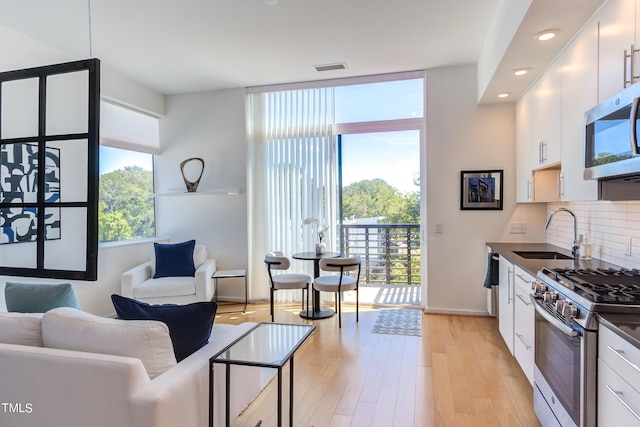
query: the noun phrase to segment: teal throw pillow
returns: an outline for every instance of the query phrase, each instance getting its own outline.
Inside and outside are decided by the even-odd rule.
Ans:
[[[188,276],[192,277],[195,276],[194,254],[195,240],[186,241],[186,242],[171,244],[166,244],[154,243],[155,259],[156,265],[155,273],[153,278],[169,277]]]
[[[199,302],[182,305],[171,304],[153,305],[114,294],[111,297],[118,319],[129,320],[155,320],[164,322],[168,327],[173,346],[176,359],[179,362],[193,353],[208,343],[211,333],[217,308],[217,302]]]
[[[5,299],[7,311],[11,312],[34,313],[44,313],[52,309],[60,307],[72,307],[81,310],[74,290],[71,284],[67,283],[59,284],[39,284],[7,282],[5,288]]]

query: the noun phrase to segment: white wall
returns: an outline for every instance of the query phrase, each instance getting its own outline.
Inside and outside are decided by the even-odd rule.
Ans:
[[[4,53],[0,58],[0,71],[7,71],[85,59],[88,57],[76,57],[47,45],[43,43],[0,24],[0,51]],[[101,62],[101,94],[103,98],[144,111],[155,116],[164,115],[164,96],[158,92],[109,70],[109,63]]]
[[[486,314],[486,290],[483,286],[487,262],[485,243],[489,241],[516,242],[544,242],[545,204],[516,205],[515,136],[515,108],[513,104],[477,105],[476,66],[461,66],[427,70],[427,217],[426,236],[428,264],[426,310],[431,311]],[[460,209],[460,170],[504,169],[504,210],[473,211]],[[509,221],[526,222],[527,234],[508,234]],[[442,223],[443,233],[435,233],[435,223]]]
[[[229,90],[171,96],[167,97],[166,108],[167,115],[160,119],[160,155],[155,157],[156,193],[174,192],[179,194],[158,197],[156,205],[157,227],[158,236],[166,237],[175,242],[194,238],[207,247],[210,258],[215,258],[219,270],[246,269],[248,264],[247,227],[246,172],[245,91],[241,88]],[[198,194],[184,194],[185,188],[179,166],[180,162],[191,157],[202,157],[205,162],[205,169],[198,188]],[[244,299],[244,285],[241,279],[227,279],[220,281],[219,297]],[[228,188],[241,188],[241,195],[205,194],[208,191]]]
[[[480,100],[483,96],[508,47],[522,22],[532,2],[531,0],[501,0],[482,48],[477,66],[478,67],[477,78],[478,84],[477,99]]]

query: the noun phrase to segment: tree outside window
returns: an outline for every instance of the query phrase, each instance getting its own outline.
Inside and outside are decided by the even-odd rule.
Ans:
[[[99,239],[100,243],[141,239],[155,237],[155,215],[154,211],[152,154],[143,153],[103,146],[101,150],[101,164],[99,202]]]

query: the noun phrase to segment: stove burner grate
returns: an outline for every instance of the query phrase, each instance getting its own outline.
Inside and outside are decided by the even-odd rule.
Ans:
[[[618,270],[614,269],[556,269],[552,271],[557,275],[557,279],[565,280],[573,285],[573,290],[584,297],[594,302],[617,303],[636,303],[640,302],[640,270],[636,269],[622,269]]]

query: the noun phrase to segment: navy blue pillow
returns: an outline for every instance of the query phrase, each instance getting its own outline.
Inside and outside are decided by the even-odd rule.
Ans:
[[[156,267],[153,278],[187,276],[194,277],[196,271],[193,258],[195,245],[195,240],[191,240],[186,242],[171,244],[162,244],[154,242],[154,246]]]
[[[176,359],[179,362],[207,344],[211,333],[217,308],[217,302],[199,302],[183,305],[168,304],[158,305],[152,305],[139,301],[113,294],[111,298],[119,319],[128,320],[155,320],[164,322],[168,327],[173,346]]]

